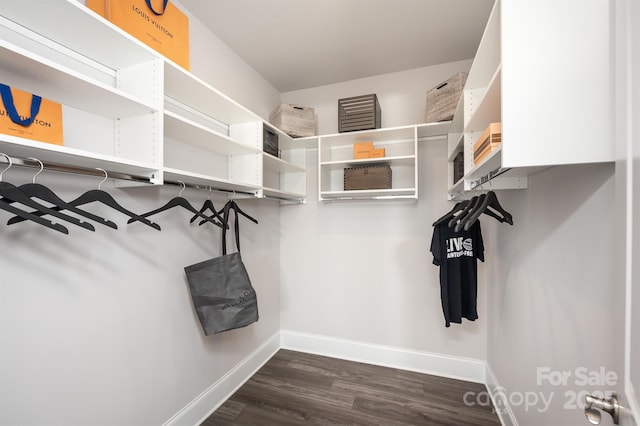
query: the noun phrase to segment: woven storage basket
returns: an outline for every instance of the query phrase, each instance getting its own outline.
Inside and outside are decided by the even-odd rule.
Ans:
[[[285,103],[282,103],[272,111],[269,118],[269,122],[287,134],[292,137],[306,137],[315,135],[315,112],[314,108]]]
[[[338,115],[339,133],[345,132],[361,130],[377,129],[381,127],[381,110],[376,94],[365,95],[340,99],[338,101]]]
[[[353,190],[387,189],[392,189],[392,172],[391,167],[387,164],[377,164],[373,165],[354,167],[344,169],[344,191]]]
[[[426,122],[448,121],[452,119],[456,109],[467,78],[468,73],[458,73],[447,80],[434,87],[427,92],[426,103]]]

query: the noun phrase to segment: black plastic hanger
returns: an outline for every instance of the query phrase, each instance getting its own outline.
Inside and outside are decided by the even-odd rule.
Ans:
[[[78,206],[94,202],[99,202],[132,218],[131,220],[137,220],[157,230],[161,230],[159,225],[150,221],[145,218],[130,211],[121,206],[110,194],[100,189],[101,185],[108,177],[108,175],[106,171],[102,169],[96,169],[101,171],[105,174],[105,178],[98,184],[98,189],[88,191],[69,203],[74,206]]]
[[[36,215],[26,211],[19,209],[12,205],[8,203],[4,200],[0,199],[0,208],[11,213],[17,216],[13,217],[23,218],[25,220],[29,220],[37,223],[44,226],[55,230],[65,234],[69,233],[68,229],[61,224],[55,223]]]
[[[8,155],[1,153],[0,154],[7,159],[8,165],[0,174],[0,194],[4,203],[8,204],[16,202],[35,209],[39,213],[38,216],[48,214],[89,230],[95,230],[91,224],[83,222],[76,218],[62,213],[54,209],[47,207],[36,202],[30,198],[17,187],[10,183],[2,181],[2,176],[8,169],[12,167],[12,160]],[[36,216],[35,212],[29,214]]]
[[[479,196],[475,195],[469,201],[464,207],[459,214],[451,218],[448,223],[448,227],[453,227],[465,216],[471,211],[476,203],[477,203]]]
[[[235,201],[231,198],[225,205],[222,210],[223,215],[224,219],[224,223],[226,226],[222,233],[222,251],[223,255],[227,255],[226,232],[226,228],[228,228],[228,223],[230,215],[231,210],[233,210],[235,214],[234,226],[234,230],[237,250],[240,252],[239,224],[238,215],[239,213],[252,221],[257,224],[259,222],[253,218],[242,211]]]
[[[225,205],[218,213],[221,213],[225,211],[225,209],[233,209],[238,215],[238,213],[243,216],[255,223],[258,224],[258,221],[243,211],[241,209],[233,199],[229,200]],[[201,225],[205,223],[205,221],[202,221],[198,224]],[[228,229],[228,225],[229,224],[225,223],[226,228]],[[213,216],[207,218],[209,218],[210,219],[214,217]]]
[[[204,214],[208,210],[212,212],[214,216],[208,216],[210,219],[217,218],[222,225],[224,222],[224,220],[217,210],[210,198],[206,199],[199,211],[200,214]],[[192,223],[201,215],[196,214],[190,219],[190,223]],[[207,222],[203,220],[201,224]],[[211,188],[209,188],[209,192],[211,192]]]
[[[466,222],[471,215],[477,212],[479,207],[484,201],[486,197],[486,193],[483,193],[478,196],[473,205],[464,215],[460,215],[456,218],[457,220],[455,224],[455,232],[459,232],[463,229]],[[478,213],[479,214],[482,212]]]
[[[495,193],[493,191],[489,191],[486,196],[474,211],[470,214],[468,218],[463,219],[464,230],[468,230],[478,218],[482,213],[487,213],[491,211],[487,208],[490,208],[502,214],[503,221],[513,225],[512,215],[505,210],[500,204]]]
[[[223,227],[223,224],[217,222],[213,219],[201,213],[192,206],[189,201],[182,197],[181,195],[184,190],[186,186],[183,182],[179,182],[184,186],[180,191],[179,195],[173,198],[163,206],[152,211],[140,215],[144,218],[148,217],[153,215],[170,209],[176,207],[182,207],[200,217],[204,219],[205,222],[210,222],[218,226]],[[132,218],[126,223],[131,223],[137,220]]]
[[[452,209],[444,215],[435,221],[432,225],[433,226],[439,225],[439,224],[449,220],[454,217],[455,213],[456,213],[463,210],[469,202],[469,200],[463,200],[461,201],[456,203]]]
[[[39,163],[40,169],[32,179],[32,183],[28,183],[20,186],[18,188],[29,197],[33,198],[34,197],[55,205],[54,210],[58,211],[63,210],[67,210],[106,226],[117,229],[117,225],[113,222],[96,215],[80,209],[68,203],[61,199],[52,191],[47,187],[43,185],[35,183],[35,179],[43,170],[43,165],[41,161],[35,158],[28,158]],[[19,217],[9,219],[8,224],[13,224],[26,220]]]

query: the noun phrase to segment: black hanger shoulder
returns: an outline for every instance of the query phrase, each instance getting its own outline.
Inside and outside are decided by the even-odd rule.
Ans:
[[[75,206],[79,206],[93,202],[99,202],[107,206],[149,226],[158,230],[162,230],[158,224],[151,222],[147,219],[136,214],[128,210],[122,206],[108,193],[99,189],[94,189],[86,192],[76,199],[69,203]]]

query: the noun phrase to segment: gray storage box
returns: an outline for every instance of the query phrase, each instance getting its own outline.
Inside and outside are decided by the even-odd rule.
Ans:
[[[346,168],[344,170],[344,191],[354,190],[392,189],[392,168],[387,164],[376,164],[372,165]]]
[[[340,99],[338,100],[338,111],[339,133],[345,132],[362,130],[377,129],[381,127],[381,110],[376,94],[358,96]]]
[[[452,119],[463,91],[468,74],[463,72],[456,74],[447,80],[434,87],[427,92],[426,103],[426,122],[430,122],[447,121]]]
[[[315,122],[315,109],[308,107],[286,103],[282,103],[272,111],[269,118],[269,122],[287,134],[292,137],[303,137],[314,136],[316,127]]]

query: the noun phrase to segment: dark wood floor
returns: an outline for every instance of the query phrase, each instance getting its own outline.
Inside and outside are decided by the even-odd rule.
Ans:
[[[484,385],[395,369],[353,362],[281,349],[246,383],[238,391],[204,422],[201,426],[256,425],[386,425],[501,425],[491,407],[478,405],[470,406],[464,403],[464,393],[471,391],[477,394],[486,390]]]

